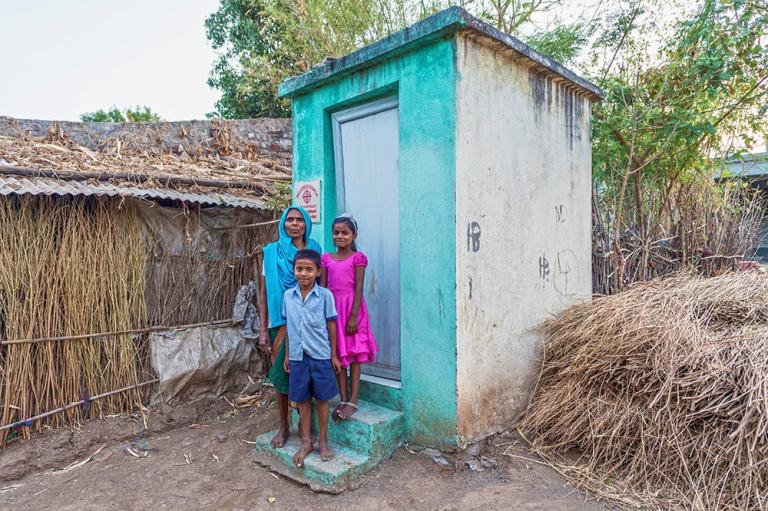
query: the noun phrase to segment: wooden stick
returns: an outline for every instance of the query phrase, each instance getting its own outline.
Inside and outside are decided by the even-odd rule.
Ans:
[[[0,340],[0,346],[5,345],[30,344],[55,341],[75,340],[79,340],[100,337],[112,337],[120,335],[151,332],[169,330],[195,328],[195,327],[219,325],[234,324],[233,319],[225,319],[206,322],[175,326],[158,326],[139,329],[76,335],[42,338],[32,339],[25,339],[4,341]]]
[[[290,181],[290,178],[279,178],[267,176],[254,176],[254,181],[237,181],[219,180],[204,178],[195,178],[162,174],[155,175],[142,173],[82,171],[35,169],[17,167],[8,165],[0,165],[0,174],[30,177],[43,177],[84,181],[92,179],[105,182],[117,179],[123,179],[134,182],[141,183],[156,181],[166,185],[187,185],[214,188],[265,189],[265,186],[258,180],[263,180],[277,182]]]
[[[276,220],[272,220],[264,222],[248,224],[246,224],[235,226],[237,228],[254,227],[270,225],[272,224],[279,223],[280,219],[274,219]]]
[[[41,414],[9,424],[0,427],[0,431],[1,431],[22,425],[31,425],[32,422],[83,404],[89,402],[130,390],[135,389],[158,382],[159,382],[159,378],[157,378],[152,380],[135,385],[126,387],[83,399]]]

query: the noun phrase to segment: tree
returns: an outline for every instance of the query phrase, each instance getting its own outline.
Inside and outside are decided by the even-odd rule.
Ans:
[[[584,48],[588,42],[589,28],[580,22],[570,24],[558,25],[549,30],[538,31],[527,38],[526,43],[534,49],[562,64],[566,65],[572,62]]]
[[[83,114],[80,116],[81,122],[125,122],[125,118],[122,112],[114,106],[111,109],[107,110],[100,109],[96,111]]]
[[[138,106],[132,109],[128,107],[122,111],[114,106],[108,110],[100,109],[96,111],[83,114],[80,116],[81,122],[154,122],[163,120],[159,115],[155,113],[147,106]]]
[[[219,8],[205,22],[207,35],[214,49],[220,51],[207,82],[210,86],[221,91],[222,95],[209,117],[239,118],[258,117],[282,117],[290,115],[289,101],[277,98],[278,85],[286,78],[303,73],[326,58],[340,56],[373,42],[455,3],[445,0],[221,0]],[[458,3],[505,32],[517,33],[534,15],[559,4],[562,0],[465,0]],[[559,33],[533,42],[548,51],[566,46],[570,36],[570,49],[556,56],[569,58],[582,39],[575,30],[564,29]]]
[[[763,120],[768,99],[768,52],[765,45],[768,10],[760,0],[600,0],[592,12],[584,12],[568,23],[560,21],[561,0],[464,0],[459,4],[488,23],[519,38],[558,61],[576,66],[580,73],[606,90],[606,99],[593,107],[593,176],[595,183],[595,249],[612,281],[605,292],[620,290],[625,282],[653,277],[669,266],[664,258],[691,263],[697,256],[689,247],[703,252],[722,249],[726,260],[736,260],[745,235],[737,243],[713,249],[711,233],[695,228],[695,240],[680,241],[686,232],[681,222],[687,217],[694,226],[704,222],[703,214],[722,215],[722,229],[732,229],[742,217],[724,215],[730,208],[755,217],[753,197],[711,185],[723,156],[751,146],[754,137],[766,136],[768,125]],[[222,0],[218,11],[205,21],[209,39],[220,54],[208,83],[223,92],[213,115],[227,117],[290,116],[288,101],[277,99],[277,86],[287,77],[303,73],[326,57],[342,55],[389,34],[446,6],[450,2],[405,0]],[[541,26],[541,13],[547,13],[552,26]]]
[[[462,2],[463,6],[480,18],[505,33],[518,36],[524,26],[532,21],[535,15],[545,13],[562,4],[561,0],[470,0]]]
[[[398,28],[407,17],[404,2],[394,2],[404,6],[399,12],[378,10],[387,3],[370,0],[336,0],[329,2],[314,0],[222,0],[219,9],[208,18],[205,23],[208,37],[215,49],[220,51],[208,81],[210,86],[223,92],[211,116],[230,118],[261,117],[284,117],[290,115],[289,102],[277,98],[277,86],[287,77],[308,71],[311,65],[322,61],[325,57],[341,55],[352,51]]]
[[[744,230],[739,216],[733,217],[733,224],[721,226],[721,232],[712,233],[706,217],[692,219],[689,231],[680,230],[680,221],[693,210],[724,212],[728,208],[742,208],[745,215],[756,218],[753,198],[713,185],[712,178],[722,166],[722,156],[734,153],[736,139],[743,150],[754,144],[754,137],[768,135],[768,128],[758,113],[768,99],[768,53],[763,43],[768,35],[768,15],[760,3],[743,0],[703,0],[673,23],[667,42],[656,51],[649,51],[642,11],[637,5],[629,5],[594,48],[611,48],[599,71],[592,72],[606,92],[606,100],[594,108],[593,141],[593,177],[599,188],[595,224],[601,234],[596,238],[596,251],[610,257],[605,259],[612,282],[604,291],[619,290],[627,283],[656,276],[670,256],[686,264],[696,265],[713,257],[736,259],[743,254],[744,240],[727,229]],[[730,235],[734,243],[720,243]]]

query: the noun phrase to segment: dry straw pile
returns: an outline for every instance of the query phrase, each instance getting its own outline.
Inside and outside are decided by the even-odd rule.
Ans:
[[[692,509],[768,509],[768,276],[758,273],[731,273],[712,278],[682,275],[638,285],[622,293],[572,307],[544,326],[548,337],[540,381],[520,429],[532,446],[575,482],[603,496],[633,504]]]

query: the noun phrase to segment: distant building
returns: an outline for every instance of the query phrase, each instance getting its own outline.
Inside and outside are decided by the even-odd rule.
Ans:
[[[750,182],[751,186],[763,192],[767,200],[768,194],[764,193],[768,190],[768,151],[766,152],[750,153],[730,158],[726,161],[726,165],[728,172],[728,176],[719,176],[726,177],[746,179]],[[763,221],[759,241],[754,256],[768,262],[768,216]]]

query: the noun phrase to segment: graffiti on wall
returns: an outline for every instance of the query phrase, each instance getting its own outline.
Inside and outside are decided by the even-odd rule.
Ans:
[[[546,253],[540,254],[537,261],[539,284],[545,288],[551,281],[559,296],[575,296],[580,292],[582,281],[581,266],[578,255],[571,249],[557,250],[552,258]],[[562,203],[554,207],[554,219],[556,226],[560,227],[567,222],[567,209]]]

